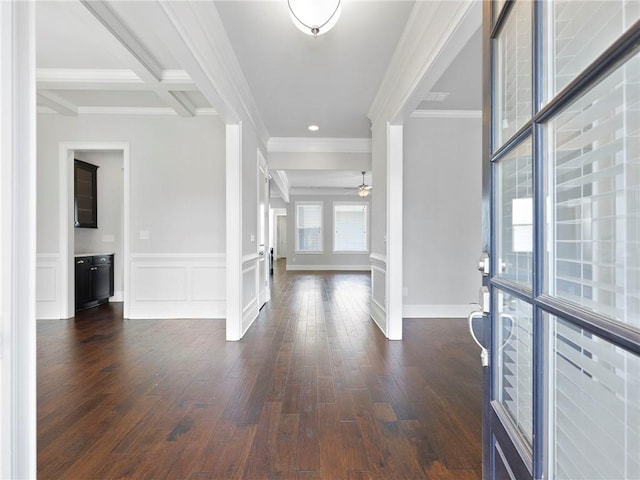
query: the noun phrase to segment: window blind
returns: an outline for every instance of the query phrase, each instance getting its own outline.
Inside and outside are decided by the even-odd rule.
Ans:
[[[552,27],[550,33],[553,37],[553,41],[549,42],[551,56],[554,60],[549,77],[549,91],[547,97],[550,98],[568,84],[608,46],[640,17],[640,6],[636,0],[609,0],[601,2],[592,1],[558,0],[554,2],[545,2],[545,7],[551,9]]]
[[[552,467],[558,480],[598,479],[602,480],[640,478],[640,357],[613,345],[603,339],[553,316],[549,316],[554,332],[552,339],[552,393],[555,398],[552,402]]]
[[[322,205],[319,203],[309,203],[307,204],[296,204],[296,251],[305,252],[322,252]]]
[[[547,126],[551,150],[550,203],[547,214],[550,225],[548,276],[546,280],[546,292],[582,307],[640,328],[640,55],[636,55],[592,90],[562,112]]]
[[[532,308],[529,304],[503,292],[499,291],[499,303],[502,307],[498,319],[497,344],[499,348],[498,353],[500,372],[498,384],[498,396],[500,401],[504,406],[526,441],[531,445],[533,428],[532,415],[533,398],[532,394],[533,384],[533,339]]]
[[[344,205],[336,204],[334,207],[334,251],[343,252],[364,252],[368,251],[367,205],[362,204],[352,205]]]

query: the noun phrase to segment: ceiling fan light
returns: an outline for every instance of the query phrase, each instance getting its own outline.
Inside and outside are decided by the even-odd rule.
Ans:
[[[358,188],[358,195],[363,198],[364,198],[368,196],[372,188],[372,186],[366,184],[365,181],[365,171],[362,171],[362,182],[363,182]]]
[[[341,11],[341,0],[288,0],[288,5],[291,18],[296,27],[304,33],[316,37],[329,31],[338,21]]]

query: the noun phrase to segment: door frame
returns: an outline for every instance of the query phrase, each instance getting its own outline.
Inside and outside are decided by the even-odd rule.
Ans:
[[[287,216],[286,209],[274,209],[275,213],[274,216],[275,220],[274,233],[274,261],[282,257],[282,253],[279,246],[280,244],[280,239],[282,232],[279,225],[283,216],[286,222]],[[285,233],[285,239],[286,235],[287,226],[285,223],[284,227]],[[278,211],[282,211],[282,213],[278,213]]]
[[[60,142],[59,147],[59,246],[60,253],[59,284],[61,289],[60,312],[60,318],[70,318],[75,315],[74,262],[74,235],[73,214],[74,199],[73,178],[74,155],[75,151],[99,152],[122,152],[123,158],[123,274],[123,317],[128,319],[130,312],[130,217],[131,208],[130,185],[130,147],[129,142]]]
[[[492,85],[494,69],[492,42],[515,5],[513,1],[505,2],[501,11],[493,16],[493,1],[483,2],[483,74],[483,251],[491,253],[490,275],[483,277],[483,284],[491,290],[497,288],[532,305],[532,423],[533,437],[530,451],[522,445],[516,428],[508,417],[503,406],[496,400],[492,400],[496,382],[489,367],[483,371],[483,479],[494,479],[497,457],[515,462],[506,467],[514,479],[543,478],[549,475],[550,402],[551,396],[549,379],[551,349],[549,342],[551,327],[545,323],[543,314],[555,315],[573,325],[599,337],[615,346],[640,355],[640,333],[545,293],[544,284],[545,267],[546,203],[544,186],[546,182],[544,124],[606,77],[620,64],[638,52],[635,47],[640,41],[640,30],[631,26],[588,65],[564,88],[543,106],[542,90],[545,72],[543,68],[544,2],[531,2],[532,42],[531,72],[532,90],[532,112],[529,120],[494,152],[492,131],[493,97]],[[532,268],[534,273],[530,290],[494,276],[498,266],[497,250],[496,225],[496,164],[506,155],[518,148],[529,137],[532,143],[533,245]],[[493,330],[496,324],[497,301],[492,298],[490,319],[484,332],[484,340],[490,351],[490,365],[495,365],[498,360],[497,349],[497,336]],[[503,448],[494,448],[497,439]]]

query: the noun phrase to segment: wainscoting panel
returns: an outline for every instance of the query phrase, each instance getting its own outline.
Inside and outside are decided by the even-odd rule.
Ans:
[[[226,275],[224,254],[131,254],[131,295],[130,318],[224,318],[226,314]]]
[[[257,254],[248,255],[243,258],[243,287],[242,296],[243,302],[242,335],[246,332],[256,318],[259,312],[258,298],[257,295],[258,291],[259,275],[258,267],[259,261],[259,255]]]
[[[187,300],[187,273],[188,267],[185,265],[178,266],[162,265],[135,265],[132,276],[134,302],[183,302]]]
[[[61,318],[59,301],[60,297],[60,286],[58,281],[59,271],[59,254],[38,254],[36,260],[36,319],[57,319]]]
[[[371,263],[371,289],[372,293],[371,312],[371,317],[386,336],[387,332],[386,307],[386,257],[376,254],[370,255]]]
[[[225,301],[226,293],[226,285],[225,276],[220,274],[220,268],[209,266],[194,266],[192,269],[191,287],[192,295],[192,300],[197,301]]]

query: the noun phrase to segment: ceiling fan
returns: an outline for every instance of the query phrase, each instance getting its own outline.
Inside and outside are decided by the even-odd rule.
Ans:
[[[361,172],[363,177],[362,183],[358,188],[358,195],[363,198],[367,197],[371,192],[373,186],[365,184],[365,180],[364,175],[365,177],[365,172],[363,171]]]

